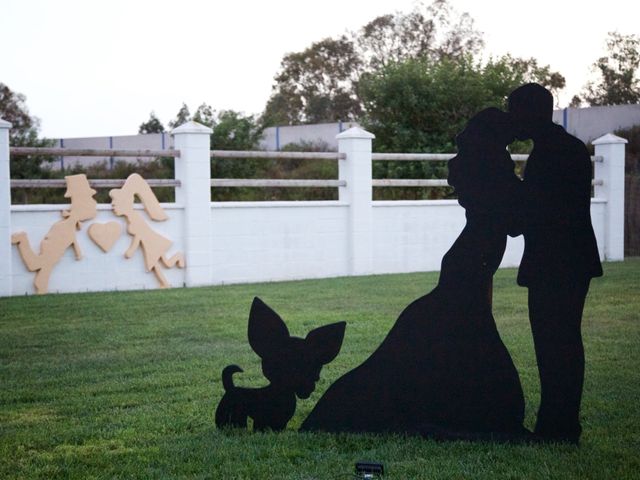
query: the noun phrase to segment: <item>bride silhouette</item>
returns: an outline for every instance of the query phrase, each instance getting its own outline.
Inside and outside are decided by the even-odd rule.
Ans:
[[[492,311],[492,278],[503,257],[508,232],[518,230],[514,208],[521,186],[506,146],[514,140],[509,115],[491,107],[476,114],[457,138],[458,155],[449,161],[449,183],[455,187],[460,203],[466,210],[466,225],[448,252],[444,255],[438,284],[430,293],[414,301],[402,312],[384,341],[365,362],[339,379],[329,388],[303,423],[301,429],[308,431],[391,432],[415,434],[447,439],[520,438],[528,432],[523,428],[524,400],[519,378],[511,358],[498,333]]]

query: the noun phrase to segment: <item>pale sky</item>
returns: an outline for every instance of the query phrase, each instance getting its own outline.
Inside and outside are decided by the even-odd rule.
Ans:
[[[284,54],[304,49],[316,40],[357,29],[380,14],[412,10],[414,0],[323,0],[312,2],[297,0],[236,0],[225,2],[210,0],[0,0],[0,81],[26,96],[30,113],[41,119],[41,133],[48,138],[120,135],[134,134],[153,109],[165,125],[174,117],[183,102],[193,111],[204,101],[217,110],[230,109],[259,115],[269,97],[274,77]],[[540,64],[549,64],[567,78],[567,84],[559,104],[564,107],[588,80],[592,63],[603,54],[607,32],[616,30],[624,34],[640,34],[640,4],[637,0],[577,1],[555,0],[449,0],[456,10],[469,13],[484,34],[485,55],[510,54],[537,58]]]

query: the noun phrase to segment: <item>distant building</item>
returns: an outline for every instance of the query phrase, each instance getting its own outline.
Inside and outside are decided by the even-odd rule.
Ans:
[[[566,128],[568,132],[579,138],[586,143],[602,135],[620,129],[640,125],[640,105],[611,106],[580,108],[568,108],[554,111],[553,120]],[[323,145],[330,151],[337,149],[336,135],[345,130],[355,126],[361,126],[356,122],[336,122],[329,123],[288,126],[278,126],[266,128],[259,146],[262,150],[280,150],[290,143],[311,143]],[[97,149],[124,149],[161,150],[173,148],[173,139],[170,133],[121,136],[74,138],[58,139],[56,146],[68,148]],[[130,157],[66,157],[59,159],[53,168],[68,167],[75,164],[90,165],[103,162],[112,165],[119,160],[136,161]],[[149,158],[141,158],[142,162]]]
[[[330,150],[337,150],[337,144],[336,135],[347,129],[361,126],[356,122],[338,122],[334,123],[328,123],[301,125],[267,127],[264,132],[260,147],[266,150],[279,150],[291,143],[305,143],[324,144]]]
[[[555,110],[553,117],[554,122],[564,126],[567,131],[581,140],[586,143],[595,139],[605,134],[624,128],[629,128],[635,125],[640,125],[640,104],[634,105],[622,105],[580,108],[568,108],[560,110]]]

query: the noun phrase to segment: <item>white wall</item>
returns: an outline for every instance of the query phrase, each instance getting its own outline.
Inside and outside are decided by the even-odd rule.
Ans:
[[[212,203],[212,284],[283,280],[342,276],[348,274],[347,247],[347,226],[348,206],[339,202],[246,202],[242,203]]]
[[[348,205],[340,202],[217,202],[211,204],[212,285],[344,276],[349,275],[348,242],[347,234]],[[373,202],[373,274],[439,270],[442,257],[455,241],[465,224],[464,210],[453,200]],[[77,235],[84,257],[79,262],[69,248],[54,270],[49,284],[51,293],[144,289],[156,289],[158,285],[153,273],[145,272],[142,253],[139,249],[130,260],[123,257],[132,238],[125,233],[126,226],[122,219],[111,214],[111,205],[100,205],[97,219],[85,223]],[[40,242],[53,223],[60,219],[60,212],[66,205],[12,206],[13,231],[27,230],[33,248],[37,250]],[[149,222],[155,230],[175,242],[169,254],[182,250],[183,209],[173,204],[162,204],[170,218],[167,222]],[[86,234],[91,223],[103,223],[116,220],[122,227],[122,234],[110,252],[105,254]],[[14,247],[11,254],[13,273],[12,295],[34,294],[33,282],[34,273],[27,271],[17,251]],[[602,259],[604,250],[605,201],[594,199],[592,203],[592,219]],[[519,264],[523,247],[522,237],[509,240],[501,267],[514,267]],[[168,281],[174,288],[184,285],[184,269],[162,269]]]
[[[131,259],[125,259],[124,254],[132,239],[126,232],[126,225],[122,218],[114,215],[111,211],[111,205],[98,205],[98,217],[90,221],[82,223],[82,229],[75,233],[84,257],[77,261],[72,248],[67,249],[63,257],[53,270],[49,283],[49,293],[145,289],[158,289],[158,283],[153,272],[146,272],[141,248],[137,250]],[[61,219],[60,212],[68,205],[31,205],[27,206],[12,206],[11,211],[12,232],[24,231],[28,233],[29,240],[34,251],[38,253],[40,243],[53,224]],[[168,253],[185,250],[182,239],[183,209],[172,204],[161,204],[170,218],[164,222],[149,221],[153,229],[174,242]],[[104,223],[114,221],[121,223],[122,233],[118,240],[109,253],[105,253],[88,237],[87,230],[92,223]],[[28,272],[15,245],[11,250],[12,276],[12,295],[35,294],[33,283],[35,272]],[[185,270],[175,268],[162,270],[171,286],[179,287],[184,284]]]
[[[169,283],[174,287],[359,275],[439,270],[442,257],[458,236],[465,224],[464,210],[453,200],[411,201],[372,201],[371,150],[372,135],[356,127],[338,135],[339,150],[346,158],[339,160],[339,178],[345,182],[339,189],[339,200],[323,202],[210,202],[209,128],[190,122],[174,130],[176,148],[182,153],[176,161],[176,177],[181,186],[176,188],[176,204],[163,204],[170,220],[163,222],[147,221],[156,231],[175,242],[168,254],[180,251],[186,255],[186,269],[162,269]],[[139,248],[132,259],[125,259],[123,255],[131,240],[123,220],[111,213],[111,205],[99,205],[97,218],[84,224],[76,234],[85,258],[77,262],[69,248],[54,269],[49,284],[49,292],[101,291],[158,288],[154,274],[145,271],[142,252]],[[623,260],[624,154],[625,139],[606,134],[595,142],[596,155],[604,159],[595,164],[596,184],[591,213],[601,258],[612,261]],[[0,273],[0,295],[34,293],[33,282],[35,274],[26,270],[16,247],[10,244],[9,234],[25,230],[35,251],[66,205],[9,206],[8,199],[1,206],[0,213],[9,219],[2,228],[4,241],[0,243],[0,259],[11,260]],[[88,237],[87,231],[91,223],[102,223],[116,220],[122,227],[122,234],[111,251],[105,254]],[[518,266],[523,248],[523,238],[509,239],[502,266]],[[8,127],[0,123],[0,174],[9,170]],[[0,176],[0,198],[9,198],[10,182],[7,173]]]

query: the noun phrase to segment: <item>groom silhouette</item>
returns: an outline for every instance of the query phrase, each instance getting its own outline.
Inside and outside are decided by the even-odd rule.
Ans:
[[[583,309],[591,278],[603,275],[590,216],[592,166],[585,144],[552,122],[553,98],[550,92],[538,84],[527,84],[513,91],[508,98],[508,108],[515,124],[517,139],[533,139],[534,147],[524,170],[522,205],[525,248],[518,275],[518,284],[528,287],[529,314],[541,384],[541,399],[535,431],[542,440],[578,443],[581,431],[579,413],[584,377],[584,353],[581,335],[581,322]]]

